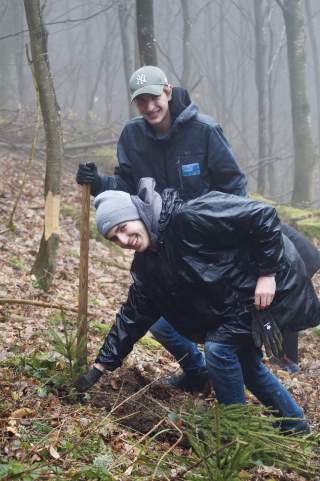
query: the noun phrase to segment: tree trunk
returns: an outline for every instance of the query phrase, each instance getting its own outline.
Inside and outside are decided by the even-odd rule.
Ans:
[[[24,4],[30,37],[30,43],[35,80],[39,90],[39,97],[45,132],[46,144],[46,165],[45,188],[45,211],[44,228],[39,251],[32,270],[42,288],[47,290],[50,286],[56,265],[56,259],[59,242],[60,185],[61,167],[63,156],[63,146],[59,108],[57,104],[50,68],[47,49],[47,42],[48,34],[44,27],[40,7],[39,0],[24,0]]]
[[[133,48],[131,48],[130,40],[129,23],[131,4],[132,3],[128,4],[127,0],[120,0],[118,7],[118,17],[120,28],[120,33],[122,48],[123,65],[128,102],[128,112],[130,119],[136,115],[136,111],[131,101],[130,92],[128,86],[129,79],[132,74],[134,70],[133,52]]]
[[[311,53],[313,61],[313,66],[314,78],[316,93],[316,101],[317,123],[317,132],[318,150],[320,153],[320,97],[319,93],[320,87],[320,67],[319,52],[312,16],[310,4],[310,0],[306,0],[305,5],[307,16],[307,23],[311,46]]]
[[[269,48],[268,63],[267,88],[267,97],[268,103],[267,116],[268,136],[267,151],[268,163],[267,167],[269,186],[269,194],[271,198],[275,197],[276,193],[276,174],[275,165],[272,159],[273,158],[274,138],[274,119],[273,96],[273,82],[272,67],[274,44],[274,33],[272,27],[271,20],[268,25]]]
[[[16,51],[14,55],[14,59],[16,68],[17,78],[17,89],[20,106],[25,106],[25,99],[28,98],[28,92],[29,88],[25,80],[26,75],[25,74],[25,34],[21,33],[16,40]],[[18,31],[24,31],[24,12],[23,5],[18,1],[15,6],[15,14],[17,21],[18,27]]]
[[[292,197],[292,204],[305,206],[310,204],[312,197],[312,175],[314,160],[314,149],[312,141],[310,109],[307,97],[306,76],[305,43],[304,24],[300,0],[283,0],[282,9],[286,29],[287,43],[287,52],[289,72],[291,102],[292,122],[293,139],[294,149],[294,183]]]
[[[220,56],[219,54],[220,74],[220,89],[221,93],[220,108],[220,116],[219,121],[225,129],[227,107],[226,102],[226,63],[225,40],[225,31],[224,29],[225,23],[224,2],[221,1],[219,4],[219,50]]]
[[[191,28],[192,24],[190,16],[190,5],[189,0],[181,0],[182,14],[183,22],[182,53],[183,66],[182,71],[181,82],[181,86],[189,90],[191,87],[190,83],[191,69]]]
[[[157,55],[156,51],[154,31],[153,8],[153,0],[136,0],[137,33],[141,66],[146,65],[157,65]]]
[[[246,34],[248,26],[243,17],[243,13],[239,9],[240,19],[240,29],[241,59],[240,86],[241,90],[240,99],[241,127],[241,132],[242,140],[247,139],[248,125],[247,116],[248,112],[247,101],[247,75],[246,52]]]
[[[267,117],[266,74],[266,48],[264,30],[264,21],[263,4],[264,0],[254,0],[255,28],[255,78],[258,96],[258,163],[259,161],[257,184],[257,191],[261,194],[265,194],[266,182],[266,174],[267,146]]]

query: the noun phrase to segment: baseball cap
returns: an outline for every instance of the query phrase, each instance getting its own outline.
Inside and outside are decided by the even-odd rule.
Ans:
[[[134,72],[131,77],[129,81],[129,85],[131,96],[131,102],[139,95],[144,94],[156,95],[157,96],[162,94],[164,86],[169,84],[166,76],[164,72],[159,68],[155,66],[143,66]]]

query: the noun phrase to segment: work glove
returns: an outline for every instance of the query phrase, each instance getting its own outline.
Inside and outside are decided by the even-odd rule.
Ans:
[[[94,197],[99,194],[101,190],[101,179],[98,173],[97,167],[94,162],[88,162],[84,164],[80,162],[76,177],[76,182],[81,185],[90,184],[91,188],[91,193]]]
[[[86,373],[82,375],[76,380],[74,384],[78,392],[84,392],[88,390],[100,379],[103,374],[103,372],[98,369],[94,367],[91,367]]]
[[[260,348],[264,345],[266,353],[270,358],[273,355],[278,358],[282,357],[284,353],[282,345],[282,335],[280,330],[277,324],[271,317],[270,313],[267,311],[258,311],[254,309],[252,312],[252,334],[255,345]]]

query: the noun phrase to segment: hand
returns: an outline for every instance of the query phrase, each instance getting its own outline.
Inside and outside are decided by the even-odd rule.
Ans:
[[[84,164],[80,163],[76,176],[76,182],[81,185],[90,184],[91,188],[91,193],[95,196],[99,194],[101,190],[101,180],[97,168],[96,164],[93,162],[89,162]]]
[[[254,309],[252,312],[252,334],[255,345],[259,348],[263,345],[269,358],[272,354],[276,357],[282,357],[284,353],[283,354],[282,339],[282,335],[280,330],[276,322],[271,317],[270,313],[267,311],[258,311]]]
[[[262,276],[258,278],[255,290],[255,301],[254,299],[256,309],[259,310],[265,309],[267,307],[272,303],[276,290],[276,282],[274,276]]]
[[[103,371],[99,370],[94,365],[93,367],[89,369],[86,373],[82,375],[76,380],[74,384],[78,392],[84,392],[88,390],[100,379],[103,374]]]

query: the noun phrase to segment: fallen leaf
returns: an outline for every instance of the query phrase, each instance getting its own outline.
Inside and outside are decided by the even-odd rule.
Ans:
[[[120,389],[120,385],[121,385],[120,381],[118,379],[112,378],[110,382],[110,384],[113,390],[117,390],[116,391]]]
[[[21,419],[30,416],[34,416],[35,414],[35,413],[32,409],[28,408],[21,408],[19,409],[18,409],[11,414],[10,419]]]
[[[6,432],[13,435],[17,437],[21,437],[21,436],[17,430],[18,429],[14,426],[9,426],[6,428]]]
[[[34,464],[33,463],[41,461],[41,457],[37,454],[34,454],[30,459],[30,464]]]
[[[60,455],[56,449],[52,446],[51,447],[50,445],[48,450],[51,457],[57,460],[58,459],[60,459]]]
[[[133,465],[129,466],[125,471],[124,474],[130,476],[133,470],[134,466],[135,465]]]

